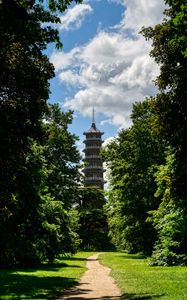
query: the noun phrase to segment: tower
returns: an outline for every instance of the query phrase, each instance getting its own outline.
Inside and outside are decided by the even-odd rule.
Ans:
[[[102,159],[100,156],[100,152],[103,141],[102,140],[102,136],[104,133],[98,130],[95,123],[94,107],[93,110],[92,124],[89,130],[83,133],[85,136],[84,144],[85,142],[85,149],[82,151],[85,152],[85,168],[83,169],[84,177],[84,185],[86,186],[90,186],[97,187],[102,189],[104,188],[104,184],[103,173],[104,172]]]

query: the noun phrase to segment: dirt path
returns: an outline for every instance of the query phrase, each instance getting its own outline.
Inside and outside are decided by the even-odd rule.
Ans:
[[[67,300],[65,299],[78,300],[92,299],[96,300],[98,299],[107,300],[121,300],[120,292],[115,283],[114,282],[113,278],[109,276],[110,269],[101,265],[97,259],[99,254],[94,254],[96,255],[90,256],[87,260],[87,264],[86,266],[88,269],[83,276],[78,284],[74,287],[68,290],[59,298],[56,300]]]

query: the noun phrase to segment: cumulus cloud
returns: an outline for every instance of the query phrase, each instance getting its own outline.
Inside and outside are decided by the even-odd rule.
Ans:
[[[106,139],[105,140],[102,145],[103,149],[104,148],[114,141],[114,137],[109,137]]]
[[[60,17],[61,23],[60,27],[58,28],[61,30],[71,30],[76,28],[77,29],[81,27],[82,23],[84,20],[86,15],[91,13],[93,11],[91,6],[88,4],[78,4],[71,8],[69,9],[66,14]]]
[[[153,79],[157,73],[157,67],[145,52],[148,53],[150,45],[140,37],[135,40],[126,39],[121,33],[111,33],[101,32],[85,46],[74,49],[68,53],[53,54],[51,60],[59,71],[59,79],[65,84],[80,87],[72,99],[66,99],[65,106],[74,110],[79,110],[82,114],[86,116],[90,115],[90,107],[95,106],[97,111],[103,113],[110,119],[112,123],[119,127],[128,127],[130,124],[130,114],[133,102],[141,100],[150,94],[154,89]]]
[[[156,24],[160,22],[162,14],[165,8],[165,6],[164,1],[158,0],[148,0],[150,1],[144,0],[121,0],[120,3],[126,8],[124,11],[123,17],[121,21],[119,26],[123,29],[130,29],[130,30],[135,32],[136,33],[140,31],[142,27],[154,26]],[[113,0],[113,1],[118,3],[120,1],[118,0]]]
[[[86,44],[82,46],[73,48],[69,53],[55,52],[52,54],[51,59],[56,68],[60,81],[64,84],[76,87],[77,90],[72,98],[66,99],[65,106],[81,113],[85,116],[90,116],[91,111],[90,107],[95,106],[97,112],[103,113],[106,117],[105,123],[108,122],[120,127],[128,127],[130,124],[130,116],[133,102],[142,100],[147,96],[155,94],[156,90],[153,80],[155,79],[158,73],[158,68],[154,61],[149,57],[150,43],[144,40],[142,36],[137,34],[138,28],[142,26],[153,25],[162,19],[163,4],[161,0],[150,0],[151,4],[144,0],[126,0],[121,2],[124,6],[124,15],[116,31],[98,32],[95,37]],[[130,35],[127,34],[126,29],[130,29],[132,31]],[[109,0],[113,2],[118,0]]]

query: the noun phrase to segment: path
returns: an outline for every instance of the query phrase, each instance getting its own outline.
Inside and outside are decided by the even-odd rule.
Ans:
[[[87,264],[86,266],[88,269],[83,276],[78,284],[72,288],[63,293],[63,295],[56,300],[79,300],[92,299],[96,300],[100,299],[105,300],[121,300],[120,292],[115,283],[112,277],[109,276],[110,270],[109,268],[101,265],[97,259],[99,254],[94,254],[96,255],[90,256],[87,260]]]

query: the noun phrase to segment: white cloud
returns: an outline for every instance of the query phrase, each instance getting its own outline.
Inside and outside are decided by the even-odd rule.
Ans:
[[[50,58],[53,63],[54,63],[55,69],[57,72],[64,69],[69,68],[72,64],[73,66],[76,58],[76,57],[80,55],[80,48],[78,47],[74,47],[70,52],[66,53],[58,51],[54,51]]]
[[[113,137],[109,137],[106,139],[105,140],[102,145],[103,149],[104,148],[110,144],[110,143],[114,141],[115,138]]]
[[[111,118],[107,118],[109,119],[105,119],[101,121],[100,122],[101,127],[102,126],[106,124],[110,124],[111,126],[112,122]]]
[[[141,100],[146,96],[149,96],[154,88],[152,80],[158,71],[156,66],[147,54],[150,48],[149,44],[141,37],[133,40],[126,38],[120,33],[109,33],[101,32],[91,42],[84,46],[74,49],[68,53],[61,54],[54,53],[51,59],[59,72],[59,78],[65,85],[79,86],[79,89],[72,99],[68,99],[65,103],[65,106],[74,110],[78,110],[84,115],[90,116],[90,107],[95,106],[97,112],[103,113],[110,119],[112,123],[119,127],[128,127],[130,124],[130,114],[133,102]]]
[[[130,124],[130,116],[133,102],[142,100],[146,97],[154,94],[156,90],[153,81],[158,73],[158,68],[154,61],[149,57],[150,45],[142,36],[137,34],[138,28],[142,26],[144,21],[144,25],[153,25],[154,22],[159,22],[162,18],[161,12],[163,8],[162,0],[150,0],[151,4],[144,0],[125,0],[122,4],[126,3],[127,7],[125,11],[118,30],[114,32],[100,32],[91,40],[85,45],[73,48],[69,53],[55,52],[51,55],[51,60],[55,66],[59,76],[60,81],[66,85],[70,85],[77,88],[77,90],[71,99],[66,99],[65,106],[74,110],[78,110],[83,116],[90,116],[90,107],[94,106],[97,112],[105,115],[108,121],[119,127],[128,127]],[[124,29],[132,29],[130,37]],[[129,19],[134,13],[134,19]]]
[[[84,78],[80,76],[75,72],[74,72],[71,70],[66,70],[68,71],[61,72],[59,75],[59,77],[60,81],[69,86],[70,85],[74,86],[79,85],[80,87],[80,85],[84,86],[85,82]]]
[[[93,11],[90,5],[88,4],[77,4],[72,8],[68,9],[67,13],[59,18],[61,21],[60,30],[71,30],[76,28],[77,29],[81,27],[82,23],[84,20],[86,15],[91,13]]]
[[[145,27],[152,26],[153,26],[161,21],[162,14],[165,8],[165,5],[163,0],[148,0],[150,1],[144,0],[121,0],[120,3],[124,5],[125,9],[123,17],[120,23],[120,27],[123,29],[129,29],[135,32],[136,33],[140,31],[143,26]],[[118,2],[120,1],[118,0],[112,0]]]

